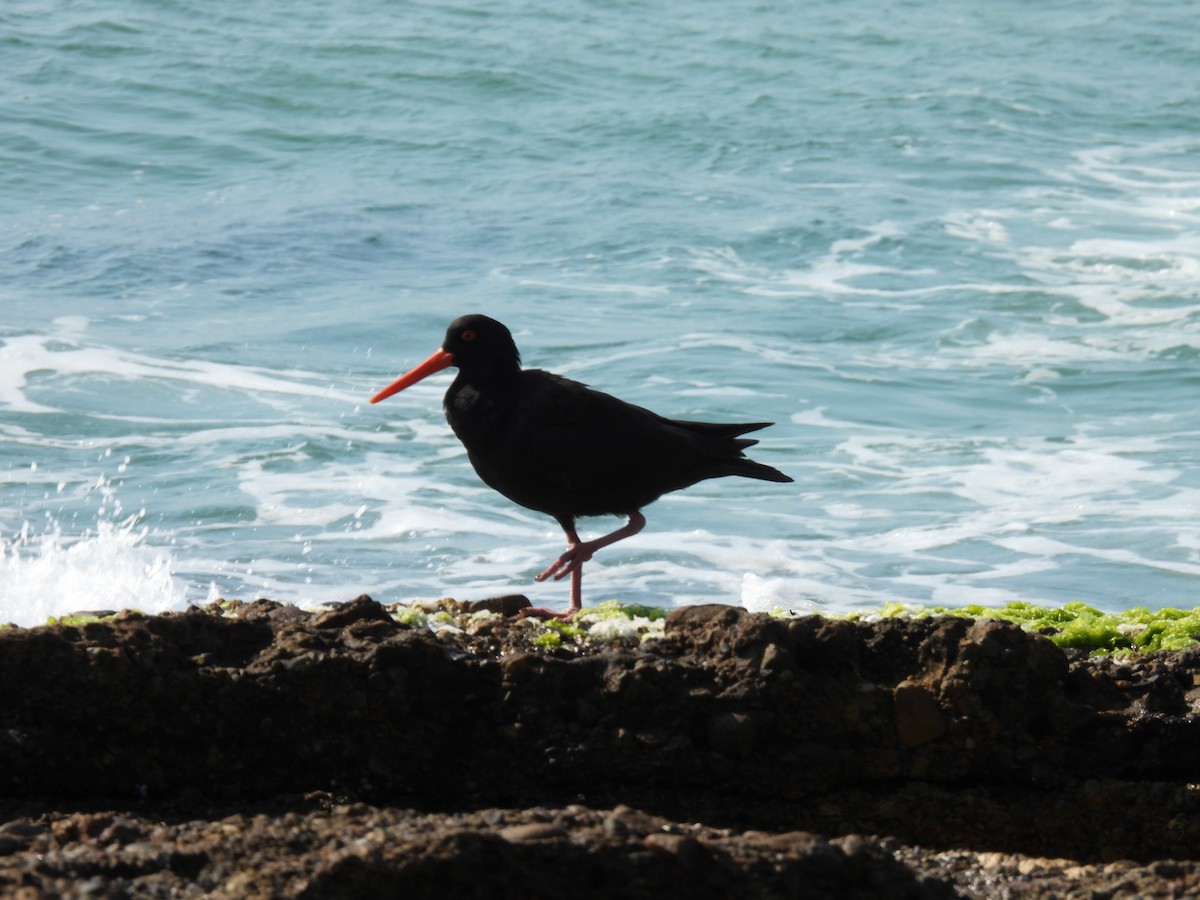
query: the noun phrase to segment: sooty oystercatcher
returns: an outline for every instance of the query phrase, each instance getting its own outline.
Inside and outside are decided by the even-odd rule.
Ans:
[[[638,533],[647,521],[639,510],[664,494],[707,479],[735,475],[775,482],[794,481],[780,471],[744,457],[743,451],[758,441],[739,437],[774,423],[712,423],[672,420],[543,370],[521,368],[519,352],[507,327],[484,315],[466,315],[451,322],[440,350],[371,398],[374,404],[449,366],[460,370],[444,397],[444,412],[481,480],[519,505],[553,516],[565,531],[568,549],[535,580],[572,576],[568,617],[581,607],[582,566],[597,550]],[[575,528],[578,516],[627,515],[627,525],[591,541],[581,541]],[[537,609],[539,616],[556,615]]]

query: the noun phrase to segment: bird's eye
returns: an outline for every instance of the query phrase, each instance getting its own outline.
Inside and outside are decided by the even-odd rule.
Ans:
[[[476,338],[476,333],[474,330],[468,329],[463,331],[460,335],[460,339],[467,342],[472,341]]]

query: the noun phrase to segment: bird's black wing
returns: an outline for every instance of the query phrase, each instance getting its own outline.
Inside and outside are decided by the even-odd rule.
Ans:
[[[733,474],[791,480],[774,470],[745,459],[741,450],[755,441],[735,437],[766,424],[721,424],[677,422],[574,381],[537,370],[524,370],[521,390],[515,393],[503,449],[498,447],[494,458],[508,460],[508,472],[487,474],[480,470],[484,480],[520,504],[559,516],[631,513],[665,493],[711,477]],[[755,473],[755,466],[778,477]]]

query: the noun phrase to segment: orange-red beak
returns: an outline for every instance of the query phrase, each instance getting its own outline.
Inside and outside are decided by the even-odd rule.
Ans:
[[[438,349],[425,361],[374,395],[369,401],[372,405],[454,364],[454,356],[443,349]]]

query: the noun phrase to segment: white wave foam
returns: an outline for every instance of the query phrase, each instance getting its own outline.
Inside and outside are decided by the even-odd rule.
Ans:
[[[657,298],[667,296],[670,292],[669,287],[661,285],[646,285],[630,283],[619,283],[522,278],[516,282],[522,287],[545,288],[573,293],[618,294],[625,296],[634,296],[646,298]]]
[[[929,273],[924,270],[905,270],[864,259],[863,254],[882,242],[902,236],[903,230],[894,223],[885,221],[870,227],[864,236],[833,241],[825,255],[814,258],[805,268],[781,270],[750,264],[729,247],[715,250],[698,248],[692,251],[692,265],[711,278],[736,286],[747,295],[768,298],[787,298],[817,296],[824,298],[854,296],[879,296],[890,292],[868,289],[852,284],[854,280],[870,276],[886,275],[906,278]]]
[[[764,578],[754,573],[744,573],[739,600],[743,607],[752,612],[773,612],[780,610],[795,613],[819,612],[823,604],[815,600],[813,596],[822,596],[827,604],[831,598],[829,584],[807,580],[776,578]]]
[[[172,573],[173,561],[169,551],[147,545],[148,528],[138,525],[136,516],[122,522],[98,521],[96,529],[73,539],[65,536],[59,528],[43,534],[33,534],[27,523],[14,537],[0,537],[0,620],[27,627],[44,624],[48,617],[79,611],[136,609],[149,614],[187,607],[186,588]]]
[[[364,397],[309,382],[314,376],[309,372],[272,370],[200,360],[176,360],[108,347],[81,343],[80,333],[86,322],[60,318],[55,324],[68,326],[52,334],[30,334],[5,336],[0,343],[0,402],[15,413],[45,413],[59,410],[29,397],[29,377],[35,373],[51,373],[59,391],[76,381],[101,380],[105,391],[112,392],[112,380],[134,383],[144,380],[154,383],[163,381],[250,395],[269,405],[278,396],[318,398],[350,406],[363,401]]]
[[[978,210],[969,212],[954,212],[946,215],[943,220],[947,233],[955,237],[970,241],[987,244],[1006,245],[1012,241],[1008,230],[1001,220],[1008,215],[1005,211],[989,210]]]
[[[1186,195],[1200,193],[1200,179],[1196,176],[1193,164],[1198,144],[1196,137],[1181,138],[1162,141],[1154,141],[1139,145],[1107,145],[1076,152],[1074,170],[1081,178],[1119,189],[1126,193],[1140,196],[1171,195],[1181,201],[1177,206],[1194,209],[1196,204],[1189,204]],[[1183,169],[1170,167],[1163,160],[1180,157],[1184,165]],[[1145,158],[1156,162],[1144,162]]]
[[[1035,555],[1045,560],[1064,555],[1088,557],[1119,563],[1126,566],[1133,566],[1191,576],[1200,576],[1200,564],[1178,562],[1150,558],[1125,548],[1102,548],[1082,546],[1044,537],[1024,536],[1000,539],[997,543],[1006,548],[1017,552]]]

